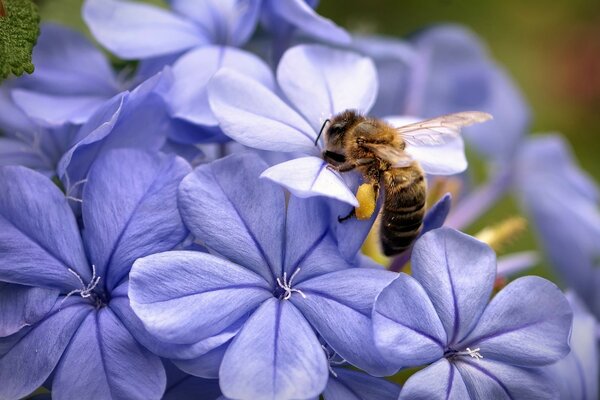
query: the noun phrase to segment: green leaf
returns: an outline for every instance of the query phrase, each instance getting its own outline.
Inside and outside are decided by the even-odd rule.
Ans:
[[[0,81],[8,77],[11,73],[18,76],[22,75],[25,72],[32,73],[34,69],[32,62],[32,52],[39,33],[39,25],[40,19],[36,5],[30,0],[0,0]]]

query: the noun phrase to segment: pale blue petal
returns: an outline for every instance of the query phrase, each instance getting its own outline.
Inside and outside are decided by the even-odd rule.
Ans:
[[[0,314],[2,317],[0,320],[0,337],[4,337],[9,336],[28,326],[33,325],[50,311],[56,301],[58,294],[56,290],[25,286],[0,282]]]
[[[306,118],[316,132],[320,130],[324,120],[336,114],[349,109],[355,110],[366,115],[374,103],[378,91],[377,78],[377,73],[374,65],[370,59],[350,51],[336,49],[319,45],[299,45],[288,50],[283,56],[277,68],[277,80],[283,92],[300,113]]]
[[[85,123],[111,96],[85,95],[59,95],[40,93],[35,91],[20,89],[13,90],[13,98],[15,102],[28,116],[44,125],[53,126],[61,125],[66,123],[81,124]]]
[[[336,44],[347,44],[351,41],[351,37],[345,30],[338,26],[332,21],[320,15],[304,0],[290,0],[286,1],[274,0],[265,0],[265,7],[271,8],[276,17],[282,19],[289,24],[295,27],[304,34],[313,38]],[[282,23],[276,20],[273,23]]]
[[[269,66],[259,58],[248,52],[231,47],[217,46],[206,46],[186,53],[172,67],[174,82],[165,96],[171,115],[196,124],[214,126],[219,124],[210,108],[207,90],[207,84],[216,72],[221,68],[229,68],[258,81],[273,91],[274,85],[274,78]]]
[[[209,102],[212,110],[218,121],[222,130],[233,139],[246,146],[265,150],[291,152],[299,152],[307,154],[317,154],[318,150],[314,143],[317,133],[309,123],[274,93],[262,84],[251,78],[229,69],[225,69],[215,74],[208,87]]]
[[[491,360],[482,359],[478,360],[467,360],[454,363],[466,385],[471,399],[486,399],[511,400],[516,399],[539,400],[558,399],[557,387],[550,374],[540,368],[526,368],[514,366]]]
[[[67,27],[47,22],[42,24],[39,38],[33,52],[33,62],[35,66],[35,74],[25,76],[24,80],[27,88],[44,93],[69,96],[89,96],[94,95],[106,98],[110,98],[119,91],[119,84],[107,57],[89,40],[82,33]]]
[[[440,228],[429,232],[421,237],[414,245],[412,256],[412,275],[424,288],[431,300],[439,316],[446,331],[449,345],[456,343],[466,336],[475,326],[489,299],[495,278],[496,268],[495,253],[489,246],[463,233],[447,228]]]
[[[80,282],[68,269],[75,271],[86,281],[91,280],[91,270],[86,258],[77,223],[64,195],[50,179],[34,171],[21,167],[8,166],[0,168],[0,185],[8,189],[0,191],[0,279],[4,281],[36,286],[44,286],[71,290],[80,287]]]
[[[339,174],[327,168],[328,164],[319,157],[310,156],[295,159],[275,165],[262,172],[261,177],[277,183],[283,186],[296,196],[304,198],[315,196],[324,196],[336,199],[354,206],[358,205],[356,198]]]
[[[230,260],[259,274],[268,282],[274,282],[273,275],[279,276],[282,272],[285,213],[285,203],[283,191],[275,185],[258,177],[267,165],[257,155],[250,153],[240,153],[197,168],[182,181],[179,191],[179,206],[184,222],[190,230],[204,245]]]
[[[183,51],[200,45],[207,44],[208,40],[192,22],[177,16],[166,10],[151,5],[138,2],[109,0],[86,0],[82,9],[83,18],[94,36],[102,45],[121,58],[126,59],[134,59],[154,57]]]
[[[485,310],[473,331],[462,342],[460,351],[467,347],[480,348],[480,352],[484,357],[506,363],[528,367],[550,364],[566,356],[569,352],[568,338],[570,334],[573,315],[570,307],[565,297],[556,285],[540,277],[528,276],[516,280],[507,286],[495,296]]]
[[[0,349],[4,349],[8,343],[8,348],[0,352],[0,398],[7,399],[18,399],[26,396],[41,386],[55,368],[68,345],[84,318],[91,312],[92,308],[80,302],[61,306],[59,301],[52,311],[36,324],[30,328],[16,334],[17,338],[8,337],[0,339]]]
[[[188,233],[180,216],[177,205],[177,189],[180,182],[191,169],[185,160],[178,157],[161,154],[157,154],[131,149],[118,149],[107,153],[96,160],[89,173],[83,192],[82,212],[85,229],[84,236],[91,261],[96,267],[98,275],[103,277],[103,282],[110,291],[114,288],[127,276],[132,264],[137,258],[171,249],[184,240]]]
[[[135,263],[130,274],[129,295],[132,308],[144,324],[147,330],[164,342],[179,344],[192,344],[220,333],[256,308],[259,304],[272,297],[271,288],[262,278],[249,270],[232,263],[208,254],[190,251],[173,251],[153,255],[139,259]]]
[[[382,270],[355,268],[334,272],[313,278],[293,286],[294,289],[302,290],[303,296],[299,293],[293,293],[291,299],[295,306],[299,308],[331,348],[348,362],[372,374],[381,376],[388,375],[395,371],[396,366],[385,360],[375,345],[371,317],[371,312],[375,298],[382,289],[395,278],[397,274]]]
[[[324,390],[328,376],[328,369],[326,357],[320,343],[310,325],[294,305],[287,301],[272,298],[264,303],[249,319],[240,333],[233,341],[226,353],[220,368],[220,383],[224,396],[231,398],[249,398],[259,400],[267,400],[276,399],[281,400],[302,399],[317,396]]]
[[[161,360],[138,344],[115,314],[108,307],[89,313],[72,338],[56,369],[52,386],[52,399],[65,400],[73,399],[124,400],[137,398],[160,400],[165,389],[166,377]]]
[[[261,4],[261,0],[206,0],[202,1],[192,0],[169,0],[173,10],[181,15],[191,19],[199,28],[206,37],[210,43],[240,47],[244,45],[254,31],[256,25]]]
[[[441,359],[433,364],[411,376],[403,387],[398,400],[467,400],[471,398],[460,374],[454,365],[445,359]]]
[[[415,279],[401,272],[395,280],[381,291],[375,302],[372,316],[375,341],[383,355],[398,367],[416,366],[437,360],[443,356],[447,342],[447,335],[432,303],[424,289]]]

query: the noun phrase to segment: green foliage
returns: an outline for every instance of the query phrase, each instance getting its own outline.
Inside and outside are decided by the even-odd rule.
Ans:
[[[40,19],[36,5],[30,0],[0,0],[0,81],[8,77],[11,73],[18,76],[22,75],[25,72],[32,73],[34,69],[32,62],[32,52],[38,36]]]

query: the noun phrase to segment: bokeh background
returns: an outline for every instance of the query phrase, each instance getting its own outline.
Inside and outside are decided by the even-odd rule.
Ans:
[[[560,132],[565,135],[572,146],[580,164],[596,181],[600,183],[600,0],[488,0],[322,0],[318,12],[351,31],[403,37],[430,24],[449,22],[463,24],[478,34],[487,45],[492,56],[507,69],[530,103],[534,118],[532,126],[532,133]],[[43,19],[62,23],[89,33],[80,17],[81,0],[37,0]],[[483,219],[467,230],[472,235],[485,226],[518,213],[518,208],[511,197],[507,197],[489,212]],[[532,232],[528,231],[503,250],[508,252],[535,248],[535,238]],[[550,269],[543,261],[533,272],[557,280]],[[165,6],[164,0],[146,0],[146,2]]]

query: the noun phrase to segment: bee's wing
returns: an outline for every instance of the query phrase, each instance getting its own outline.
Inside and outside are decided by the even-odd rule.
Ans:
[[[363,146],[371,150],[378,157],[390,163],[394,167],[398,167],[398,168],[411,166],[414,161],[414,159],[408,154],[402,150],[396,148],[388,144],[383,144],[365,143],[361,146]]]
[[[414,146],[430,146],[441,145],[459,136],[461,128],[492,119],[492,115],[482,112],[469,111],[445,115],[431,119],[395,128],[407,144]]]
[[[460,113],[446,115],[428,120],[407,124],[406,118],[391,117],[387,118],[387,122],[396,127],[396,131],[407,145],[404,151],[408,156],[417,161],[427,174],[438,175],[450,175],[462,172],[467,168],[467,162],[464,152],[464,144],[460,132],[460,128],[491,119],[491,115],[481,112],[462,112]]]

